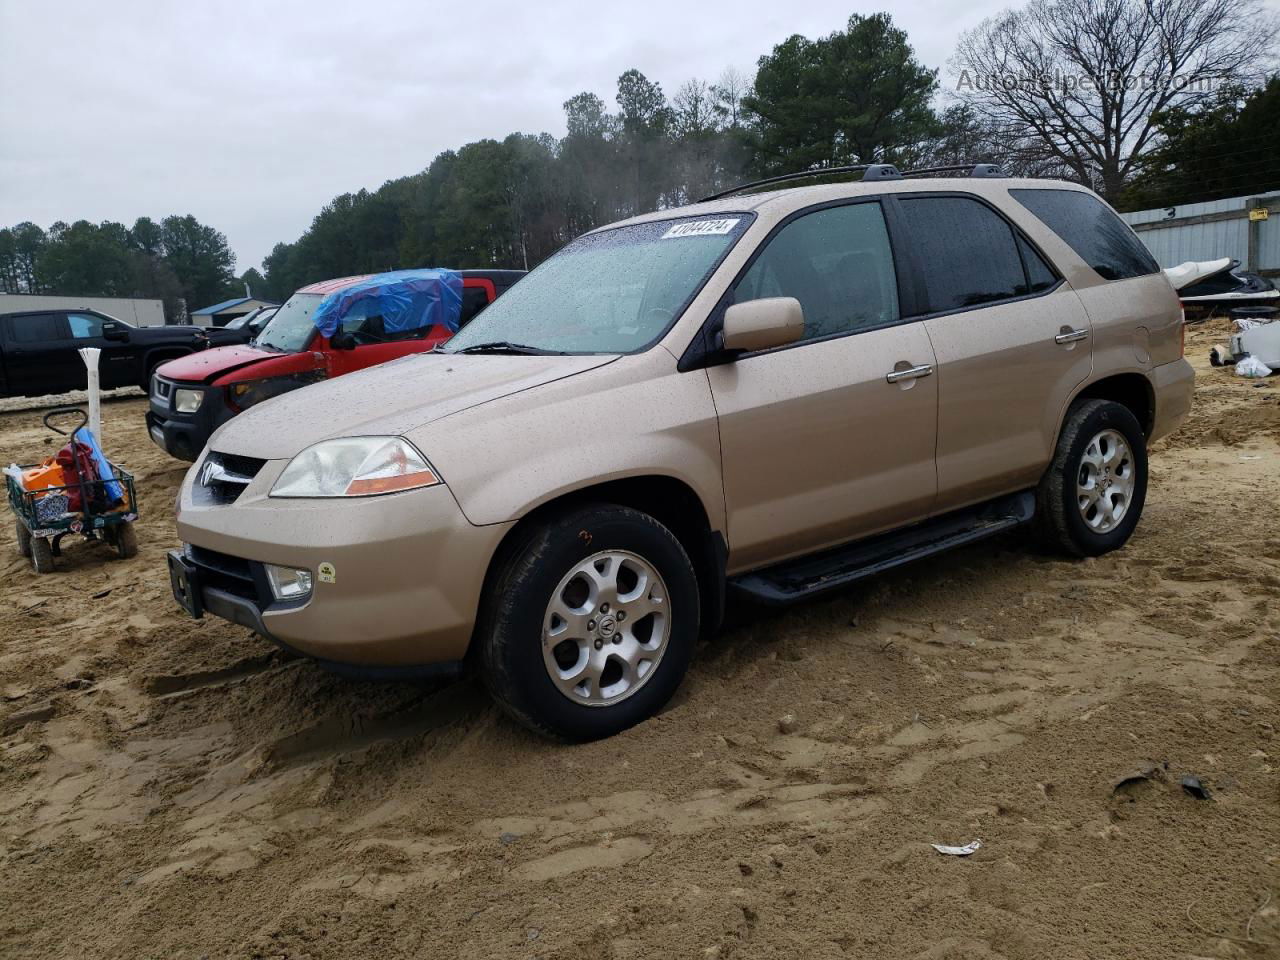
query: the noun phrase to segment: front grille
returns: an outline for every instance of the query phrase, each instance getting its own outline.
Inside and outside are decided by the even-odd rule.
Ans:
[[[200,569],[204,585],[225,591],[256,603],[261,602],[251,563],[247,560],[189,544],[184,547],[187,558]]]
[[[153,396],[167,406],[167,402],[171,394],[173,388],[173,384],[160,378],[158,375],[153,378]]]
[[[193,500],[199,505],[225,505],[234,503],[265,464],[265,460],[210,451],[199,467],[193,487]]]

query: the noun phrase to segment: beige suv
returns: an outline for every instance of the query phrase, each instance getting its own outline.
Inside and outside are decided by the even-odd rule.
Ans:
[[[169,556],[175,596],[192,615],[220,615],[330,666],[389,676],[476,667],[505,709],[535,730],[575,740],[609,735],[654,714],[682,681],[699,634],[717,629],[728,591],[776,604],[802,600],[910,560],[1026,523],[1067,554],[1094,555],[1122,547],[1139,521],[1147,488],[1147,444],[1174,429],[1189,411],[1194,374],[1182,355],[1181,307],[1167,279],[1134,235],[1094,193],[1069,183],[1003,178],[986,166],[942,179],[875,165],[858,181],[726,196],[609,225],[567,244],[442,348],[288,394],[255,407],[218,429],[180,488],[177,528],[185,547]]]

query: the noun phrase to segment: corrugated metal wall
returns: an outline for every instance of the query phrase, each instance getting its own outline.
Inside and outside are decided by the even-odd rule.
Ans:
[[[1202,261],[1228,257],[1238,259],[1250,271],[1280,276],[1280,193],[1236,198],[1121,214],[1122,218],[1132,226],[1163,267],[1170,267],[1189,260]],[[1269,211],[1267,220],[1249,221],[1249,210],[1263,207]]]
[[[0,313],[48,309],[93,309],[136,326],[156,326],[165,324],[163,303],[160,299],[16,294],[0,293]]]

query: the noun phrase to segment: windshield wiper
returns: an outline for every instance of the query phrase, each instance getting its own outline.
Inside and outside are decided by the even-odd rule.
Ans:
[[[484,353],[522,355],[567,355],[562,351],[548,350],[532,346],[504,341],[495,341],[471,345],[455,351],[448,351],[457,354]]]

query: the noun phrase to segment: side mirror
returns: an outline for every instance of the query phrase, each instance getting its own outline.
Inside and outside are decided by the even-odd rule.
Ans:
[[[798,300],[792,297],[777,297],[749,301],[731,306],[726,310],[723,323],[722,340],[724,349],[735,351],[754,351],[768,349],[797,341],[803,336],[804,328],[803,310]]]
[[[330,347],[337,350],[353,350],[358,346],[354,335],[343,331],[339,328],[329,339]]]
[[[104,339],[114,341],[127,341],[129,337],[128,331],[117,323],[108,321],[103,323],[101,330]]]

